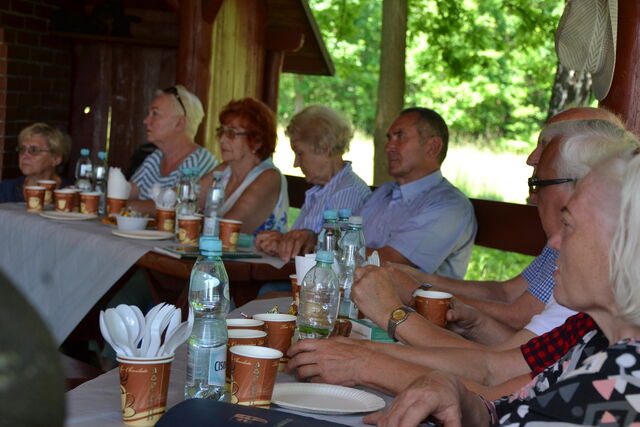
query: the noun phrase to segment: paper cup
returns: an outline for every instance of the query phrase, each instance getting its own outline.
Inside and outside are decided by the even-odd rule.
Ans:
[[[237,329],[250,329],[264,331],[264,322],[260,320],[247,318],[242,318],[240,319],[226,319],[227,327],[228,330]]]
[[[63,212],[71,212],[73,208],[75,194],[75,190],[65,189],[61,189],[57,190],[54,190],[55,207],[56,211]]]
[[[297,274],[293,274],[289,276],[289,277],[291,284],[291,290],[293,303],[297,312],[298,306],[299,308],[300,294],[300,286],[297,279]]]
[[[267,341],[266,346],[280,351],[285,355],[291,344],[292,339],[296,326],[296,316],[288,314],[272,313],[266,313],[262,314],[257,314],[252,317],[255,319],[264,321],[267,334]],[[284,371],[289,358],[283,355],[279,370]]]
[[[42,212],[44,205],[46,188],[42,186],[26,186],[24,188],[25,200],[28,213],[29,212]]]
[[[79,196],[82,191],[82,190],[74,188],[69,189],[73,192],[73,202],[72,211],[75,212],[80,212],[80,198]]]
[[[271,398],[277,375],[279,360],[284,356],[282,352],[271,348],[256,346],[240,345],[231,347],[231,403],[251,406],[268,407],[271,402]]]
[[[175,209],[156,209],[156,226],[159,231],[175,232],[175,218],[176,216]]]
[[[84,214],[97,214],[98,210],[99,202],[101,193],[97,192],[81,192],[80,195],[80,212]]]
[[[118,356],[120,379],[120,386],[122,409],[122,419],[124,424],[135,426],[152,426],[165,414],[171,364],[173,357],[149,358],[122,357]]]
[[[36,185],[40,186],[45,187],[45,197],[44,201],[45,205],[49,205],[53,203],[53,192],[56,188],[58,183],[54,180],[38,180]]]
[[[228,331],[227,352],[227,361],[231,361],[231,357],[230,348],[238,345],[265,346],[267,333],[264,331],[248,329],[233,329]],[[231,391],[230,385],[231,379],[231,369],[226,369],[226,378],[228,391]]]
[[[122,214],[125,209],[127,204],[127,199],[123,199],[110,197],[107,197],[107,212],[108,216],[114,216]],[[169,231],[173,231],[173,229]]]
[[[222,245],[223,251],[234,252],[237,250],[237,245],[240,229],[242,225],[242,221],[240,221],[229,219],[220,219],[220,240],[222,241]]]
[[[177,236],[179,243],[187,245],[198,245],[199,241],[202,218],[197,216],[185,216],[178,218],[178,236]]]
[[[446,327],[446,314],[450,306],[452,294],[438,291],[428,291],[419,289],[414,292],[416,311],[433,323],[441,327]]]

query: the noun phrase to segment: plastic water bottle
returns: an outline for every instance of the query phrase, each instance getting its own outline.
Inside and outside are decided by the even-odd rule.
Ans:
[[[190,168],[183,168],[181,174],[177,189],[176,217],[175,226],[175,233],[178,234],[179,224],[178,219],[182,217],[194,215],[196,211],[196,197],[192,177],[192,172]]]
[[[302,281],[300,293],[300,304],[297,317],[297,323],[299,338],[327,338],[332,331],[338,314],[339,298],[339,288],[337,276],[332,269],[333,253],[328,251],[317,251],[316,256],[316,265],[309,270]]]
[[[342,208],[338,210],[338,223],[340,227],[342,234],[348,229],[349,224],[349,220],[351,216],[352,212],[351,209],[347,208]]]
[[[200,167],[195,166],[191,168],[191,176],[192,186],[194,190],[196,197],[200,194],[200,189],[201,189],[200,185],[199,180],[201,169]]]
[[[100,216],[104,216],[106,212],[106,201],[107,183],[107,179],[108,167],[106,159],[106,152],[100,151],[98,154],[98,161],[95,167],[93,175],[94,181],[94,191],[101,192],[98,208],[98,212]]]
[[[189,289],[189,303],[194,312],[194,324],[188,343],[187,373],[184,393],[185,399],[194,398],[206,398],[219,401],[227,399],[225,379],[226,367],[226,346],[228,338],[225,319],[229,309],[229,283],[227,274],[221,258],[222,245],[220,240],[214,237],[204,236],[200,240],[201,255],[195,263],[191,273]]]
[[[80,156],[76,164],[75,173],[75,187],[81,190],[86,191],[92,191],[92,185],[91,183],[93,171],[93,165],[90,158],[90,150],[86,148],[80,149]]]
[[[362,231],[362,217],[358,216],[351,216],[348,225],[348,229],[343,235],[338,243],[339,250],[338,261],[340,265],[339,281],[341,298],[340,300],[339,317],[357,319],[358,317],[358,310],[354,303],[351,301],[350,294],[354,279],[354,272],[356,268],[362,265],[366,258],[366,246],[363,232]]]
[[[206,236],[219,236],[219,220],[222,216],[221,211],[224,200],[224,188],[222,185],[221,180],[223,173],[222,171],[216,171],[210,188],[207,197],[205,205],[203,235]]]
[[[318,236],[317,251],[330,251],[335,254],[337,249],[337,243],[341,237],[340,228],[337,222],[337,211],[332,209],[324,210],[324,223]]]

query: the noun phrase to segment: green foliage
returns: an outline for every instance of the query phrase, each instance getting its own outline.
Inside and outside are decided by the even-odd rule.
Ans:
[[[472,254],[465,277],[466,280],[493,280],[500,281],[509,279],[515,277],[519,274],[533,261],[534,257],[511,252],[497,250],[480,246],[474,246]]]

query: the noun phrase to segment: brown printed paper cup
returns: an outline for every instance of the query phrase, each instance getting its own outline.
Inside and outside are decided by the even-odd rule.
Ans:
[[[267,334],[267,341],[266,346],[280,351],[285,355],[291,344],[292,339],[296,326],[296,316],[288,314],[272,313],[266,313],[262,314],[257,314],[252,317],[255,319],[264,321]],[[283,355],[279,370],[284,371],[289,358]]]
[[[283,355],[281,351],[266,347],[243,345],[230,347],[231,359],[231,403],[251,406],[268,407],[271,402],[271,398],[277,375],[279,362]]]
[[[157,230],[162,231],[175,232],[175,218],[176,216],[175,209],[156,209],[156,224]]]
[[[265,330],[264,322],[260,320],[248,318],[243,318],[241,319],[226,319],[227,328],[228,330],[237,329],[249,329],[263,331]]]
[[[100,197],[100,192],[81,192],[80,195],[80,212],[84,214],[89,214],[94,215],[98,213],[98,209]]]
[[[231,252],[235,252],[237,249],[237,245],[240,229],[242,225],[242,221],[240,221],[229,219],[220,219],[220,240],[222,241],[222,245],[223,251]]]
[[[237,345],[241,345],[264,346],[266,342],[266,332],[258,330],[246,329],[233,329],[228,331],[227,352],[227,360],[230,361],[231,357],[230,348]],[[231,374],[230,369],[226,369],[226,378],[228,390],[230,392],[230,382]]]
[[[446,314],[450,307],[452,294],[438,291],[430,291],[419,289],[414,292],[416,311],[433,323],[441,327],[446,327]]]
[[[53,202],[53,192],[56,188],[58,183],[54,180],[38,180],[36,185],[45,187],[45,197],[44,201],[45,205],[51,205]]]
[[[42,212],[44,205],[46,188],[42,186],[26,186],[24,188],[25,200],[28,213],[29,212]]]
[[[118,356],[120,379],[120,386],[122,409],[122,419],[124,424],[135,426],[154,426],[165,412],[172,357],[152,358],[146,358],[122,357]]]
[[[121,199],[117,198],[107,197],[107,216],[114,216],[121,215],[125,211],[127,203],[127,199]],[[173,229],[169,231],[173,231]]]
[[[200,230],[202,221],[201,217],[193,216],[187,216],[178,218],[178,239],[179,243],[187,245],[199,245]]]
[[[54,190],[55,207],[56,211],[61,212],[71,212],[73,208],[75,194],[75,190],[66,189]]]
[[[80,212],[80,196],[79,196],[82,191],[82,190],[74,188],[70,188],[73,192],[74,196],[73,197],[73,204],[72,211],[75,212]]]

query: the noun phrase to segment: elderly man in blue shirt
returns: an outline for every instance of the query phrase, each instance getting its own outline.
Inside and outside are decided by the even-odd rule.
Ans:
[[[395,180],[384,184],[375,191],[360,211],[363,221],[363,230],[369,253],[377,249],[382,261],[391,261],[415,266],[425,272],[456,278],[464,277],[471,253],[477,227],[472,205],[465,195],[442,176],[440,167],[445,158],[448,144],[448,128],[442,117],[431,109],[415,107],[403,110],[389,128],[385,150],[388,161],[388,172]]]

